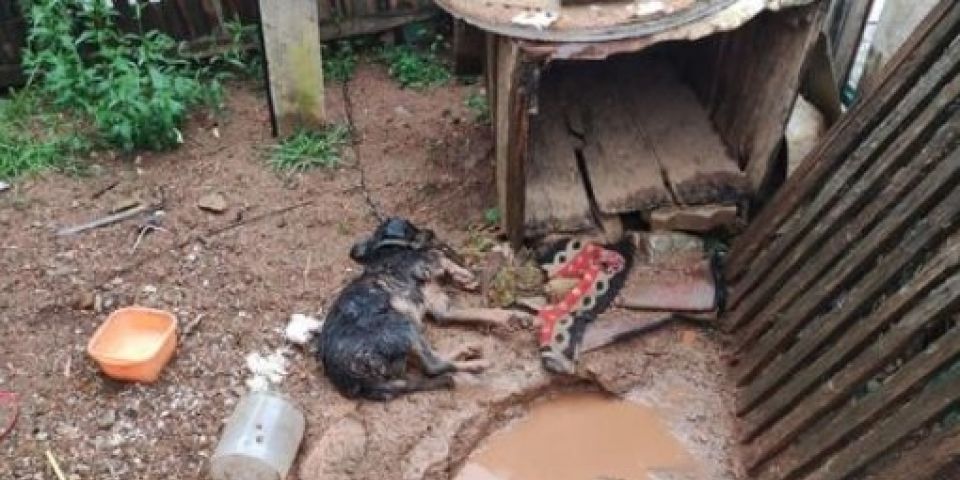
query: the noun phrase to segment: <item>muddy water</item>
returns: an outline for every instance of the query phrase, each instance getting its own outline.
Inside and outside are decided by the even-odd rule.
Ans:
[[[639,405],[594,394],[570,394],[535,405],[524,419],[495,434],[475,452],[456,480],[650,480],[699,479],[698,469],[693,459],[657,416],[656,410]]]

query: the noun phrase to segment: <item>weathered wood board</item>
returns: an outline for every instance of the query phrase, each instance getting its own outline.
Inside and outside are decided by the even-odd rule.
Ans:
[[[272,112],[276,134],[282,136],[290,135],[300,128],[321,128],[325,123],[323,78],[320,40],[317,26],[319,21],[318,2],[311,0],[259,0],[260,6]]]
[[[595,225],[585,183],[578,166],[577,149],[582,148],[582,141],[573,135],[567,125],[564,101],[561,92],[559,77],[547,76],[540,85],[540,112],[531,119],[531,147],[528,166],[526,172],[526,210],[525,228],[527,235],[540,235],[552,232],[574,232],[593,228]]]

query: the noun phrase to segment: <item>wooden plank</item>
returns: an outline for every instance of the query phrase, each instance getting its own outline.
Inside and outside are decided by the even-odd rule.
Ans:
[[[876,480],[899,480],[908,479],[931,480],[935,477],[939,480],[947,480],[958,476],[945,476],[941,471],[946,466],[960,461],[960,423],[956,423],[939,432],[929,434],[914,447],[909,450],[900,453],[898,460],[888,467],[874,473],[871,479]]]
[[[435,11],[431,9],[412,11],[401,11],[388,14],[383,14],[368,16],[353,16],[345,18],[336,18],[332,21],[325,21],[320,24],[319,35],[320,40],[325,41],[353,36],[384,32],[414,22],[428,19],[434,15]]]
[[[742,392],[741,401],[751,409],[742,420],[742,440],[749,442],[801,400],[804,395],[815,388],[817,384],[845,365],[887,326],[903,317],[913,306],[960,266],[960,237],[955,236],[944,243],[939,252],[909,283],[881,304],[878,310],[858,320],[842,335],[842,341],[801,368],[788,361],[777,360],[769,369],[769,374],[759,378]],[[782,448],[789,438],[770,433],[761,438],[756,443],[764,446],[767,453]],[[770,388],[779,383],[780,378],[786,378],[787,382],[777,393],[771,395]],[[797,358],[801,356],[792,350],[784,357]],[[829,325],[831,319],[827,318],[823,323]],[[820,335],[818,331],[810,335]],[[768,380],[768,376],[778,379]]]
[[[639,118],[648,115],[656,115],[644,109],[650,95],[671,95],[657,78],[661,71],[657,68],[643,69],[646,73],[632,79],[633,68],[612,59],[604,62],[578,63],[555,67],[556,75],[564,77],[569,88],[562,96],[573,101],[567,112],[572,123],[582,125],[573,127],[586,137],[583,152],[585,166],[600,212],[612,214],[649,210],[674,203],[663,177],[663,168],[657,142]]]
[[[748,466],[754,469],[786,447],[805,430],[829,413],[847,402],[853,393],[900,355],[903,349],[907,347],[914,337],[941,316],[956,308],[960,299],[960,276],[955,272],[908,312],[899,322],[900,327],[890,330],[883,338],[883,342],[876,342],[873,347],[862,352],[847,362],[840,371],[828,378],[817,378],[817,387],[804,399],[803,403],[795,408],[786,416],[773,426],[771,430],[755,440],[746,457]]]
[[[815,351],[832,335],[874,304],[876,297],[886,286],[873,280],[878,276],[871,275],[865,277],[845,295],[843,308],[833,310],[817,321],[823,327],[815,329],[764,368],[767,373],[753,382],[741,397],[741,404],[746,408],[751,408],[761,400],[767,397],[771,390],[789,379],[791,371],[801,368],[806,358]],[[902,195],[922,178],[929,175],[931,166],[943,161],[948,149],[960,139],[960,114],[956,114],[948,123],[941,127],[936,136],[917,155],[918,159],[896,174],[863,212],[854,219],[848,231],[867,232],[862,219],[877,219],[899,202]],[[818,245],[826,252],[845,252],[853,237],[840,235],[845,245],[838,250],[830,243]]]
[[[837,87],[841,92],[845,85],[857,53],[860,47],[869,14],[875,0],[860,0],[858,1],[844,1],[838,2],[838,11],[835,23],[831,27],[830,37],[833,54],[833,68],[836,73]]]
[[[276,135],[287,136],[302,128],[321,128],[325,122],[323,79],[320,42],[318,28],[317,0],[259,0],[266,59],[269,81],[269,90]]]
[[[953,188],[960,179],[960,152],[955,151],[941,163],[910,193],[886,212],[882,221],[863,238],[864,231],[852,228],[841,231],[823,249],[830,252],[846,236],[861,236],[862,241],[848,246],[844,258],[838,261],[831,256],[821,256],[813,260],[814,270],[827,272],[808,288],[791,283],[789,288],[806,288],[804,294],[790,307],[782,312],[781,316],[759,341],[744,351],[743,361],[733,369],[732,376],[741,386],[750,380],[784,348],[825,302],[831,300],[845,288],[859,279],[866,281],[866,292],[881,291],[884,285],[896,277],[916,257],[942,238],[945,230],[951,228],[960,213],[960,203],[960,189]],[[886,253],[894,241],[896,256]],[[884,255],[884,261],[874,268],[879,255]],[[946,200],[940,200],[944,194],[949,194]]]
[[[736,281],[753,262],[757,255],[779,231],[786,220],[806,198],[811,188],[822,185],[833,171],[861,142],[863,138],[894,110],[903,96],[913,87],[920,77],[956,36],[960,27],[960,4],[942,2],[927,18],[892,61],[878,88],[859,101],[828,134],[817,150],[804,162],[787,183],[752,222],[752,227],[736,239],[726,263],[725,276],[730,283]]]
[[[950,408],[960,404],[960,382],[946,379],[938,381],[932,381],[906,405],[899,409],[879,425],[854,440],[849,432],[842,436],[851,441],[831,461],[821,465],[819,469],[809,476],[807,480],[843,480],[861,470],[871,461],[888,452],[909,435],[945,413]],[[850,410],[850,415],[857,415],[846,425],[843,418],[838,418],[837,427],[849,430],[863,424],[861,420],[887,412],[917,389],[941,368],[950,367],[960,356],[960,329],[954,328],[935,343],[938,347],[929,349],[913,361],[909,362],[896,374],[889,378],[881,390],[857,403]],[[827,442],[817,441],[812,443],[820,450]]]
[[[527,157],[529,119],[527,109],[526,90],[527,86],[521,84],[525,77],[519,48],[514,40],[504,37],[497,37],[496,122],[495,127],[496,171],[499,205],[504,230],[513,245],[519,246],[523,239],[525,212],[525,164]]]
[[[784,10],[776,13],[764,12],[749,23],[727,35],[723,40],[717,78],[719,94],[709,106],[713,122],[748,176],[753,191],[759,191],[766,181],[776,154],[779,150],[784,130],[793,106],[799,86],[804,60],[817,37],[822,16],[821,2]]]
[[[683,83],[672,62],[666,59],[658,61],[646,61],[632,61],[626,64],[625,73],[617,78],[619,85],[632,85],[623,103],[631,107],[630,117],[639,124],[639,129],[651,141],[653,150],[665,175],[665,179],[678,204],[699,205],[718,203],[736,203],[751,193],[750,183],[730,154],[710,120],[708,114],[690,87]]]
[[[591,205],[578,164],[577,149],[582,148],[583,142],[572,135],[567,126],[566,96],[562,91],[562,84],[569,81],[567,77],[547,73],[541,81],[539,91],[539,112],[532,121],[530,159],[527,171],[525,218],[525,235],[536,236],[556,232],[577,232],[595,227]]]
[[[732,329],[739,329],[753,318],[774,292],[780,292],[785,281],[795,278],[794,273],[834,230],[843,225],[842,219],[855,213],[862,207],[861,196],[844,194],[849,186],[853,192],[873,191],[885,180],[889,172],[898,167],[905,153],[916,147],[917,142],[923,140],[924,126],[945,110],[960,89],[960,85],[954,77],[960,67],[960,45],[954,45],[951,51],[928,72],[902,101],[900,106],[874,130],[820,188],[808,205],[787,222],[787,229],[782,235],[772,240],[768,249],[758,255],[753,268],[732,288],[730,305],[733,310],[726,321]],[[945,83],[953,78],[952,90],[942,93]],[[930,106],[926,103],[931,96],[937,97]],[[869,168],[870,172],[865,176],[862,172]]]

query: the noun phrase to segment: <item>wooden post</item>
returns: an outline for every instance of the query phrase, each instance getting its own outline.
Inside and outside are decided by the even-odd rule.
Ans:
[[[324,96],[321,51],[318,27],[318,3],[314,0],[259,0],[263,36],[269,82],[269,89],[274,135],[287,136],[302,128],[320,128],[325,123]]]
[[[528,121],[526,95],[524,90],[521,86],[523,74],[521,53],[515,40],[507,37],[496,37],[496,52],[494,109],[497,189],[503,227],[513,245],[517,246],[523,241],[525,210],[525,164],[526,160]]]

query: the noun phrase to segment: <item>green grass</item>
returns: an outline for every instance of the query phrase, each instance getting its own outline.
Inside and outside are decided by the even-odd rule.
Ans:
[[[386,65],[391,76],[400,83],[401,87],[422,90],[447,84],[452,79],[452,74],[449,69],[436,54],[433,48],[426,50],[407,45],[385,46],[379,52],[378,59]]]
[[[87,153],[91,148],[90,142],[80,132],[81,126],[66,116],[47,112],[42,105],[37,94],[31,90],[23,90],[18,92],[13,92],[6,98],[0,98],[0,180],[11,180],[23,175],[50,169],[78,172],[80,168],[79,158]]]
[[[351,136],[349,127],[339,124],[330,126],[319,132],[301,131],[291,136],[273,148],[269,160],[270,166],[278,171],[290,173],[298,173],[314,168],[334,168],[342,164],[342,150],[349,144]]]
[[[328,44],[324,45],[323,59],[323,69],[325,79],[338,82],[345,82],[352,79],[358,62],[358,50],[350,40],[343,40],[332,44]]]
[[[473,114],[475,122],[485,125],[489,124],[491,120],[490,109],[486,94],[481,91],[473,91],[466,97],[464,104]]]

